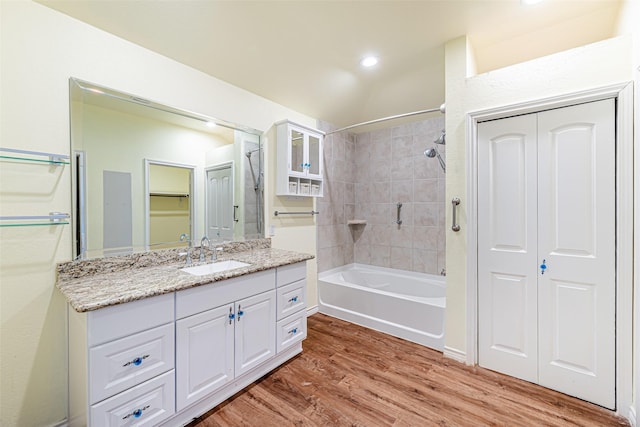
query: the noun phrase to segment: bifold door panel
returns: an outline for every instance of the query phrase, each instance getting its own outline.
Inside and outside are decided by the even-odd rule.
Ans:
[[[479,364],[610,408],[615,408],[615,105],[612,99],[478,124],[478,287]]]

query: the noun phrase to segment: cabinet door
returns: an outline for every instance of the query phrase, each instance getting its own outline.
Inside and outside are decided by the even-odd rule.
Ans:
[[[233,356],[234,348],[234,334],[233,315],[233,304],[223,306],[176,321],[176,392],[177,410],[181,410],[192,403],[209,394],[233,380],[234,376]]]
[[[275,291],[270,291],[236,302],[235,348],[235,372],[237,376],[246,372],[275,355],[276,302]]]
[[[322,176],[322,145],[321,136],[313,134],[309,134],[307,147],[308,151],[307,160],[307,166],[308,176],[311,178],[315,178],[320,179]]]
[[[289,164],[290,172],[302,175],[304,174],[305,170],[304,141],[304,133],[299,129],[289,127],[289,155],[290,153]]]

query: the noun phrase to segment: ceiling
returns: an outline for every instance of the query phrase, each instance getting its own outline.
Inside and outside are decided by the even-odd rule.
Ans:
[[[143,0],[38,0],[38,2],[120,37],[307,115],[341,126],[408,112],[438,107],[444,100],[444,43],[466,33],[474,48],[478,71],[483,72],[612,37],[622,1],[616,0],[548,0],[538,5],[524,6],[517,0],[447,0],[383,1],[299,0],[295,1]],[[379,65],[371,69],[363,69],[358,61],[368,53],[380,57]]]

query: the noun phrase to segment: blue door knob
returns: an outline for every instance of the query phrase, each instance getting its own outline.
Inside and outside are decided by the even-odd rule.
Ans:
[[[545,272],[547,268],[546,264],[546,260],[545,258],[540,266],[542,276]]]

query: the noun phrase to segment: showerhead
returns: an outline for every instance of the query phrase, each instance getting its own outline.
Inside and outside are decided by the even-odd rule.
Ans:
[[[443,171],[444,172],[446,172],[446,165],[443,159],[437,149],[437,146],[435,146],[426,150],[425,149],[424,155],[429,158],[434,158],[435,156],[438,160]]]
[[[446,136],[445,130],[442,130],[440,136],[436,139],[433,142],[440,145],[445,145],[446,141],[445,138],[445,134]]]

